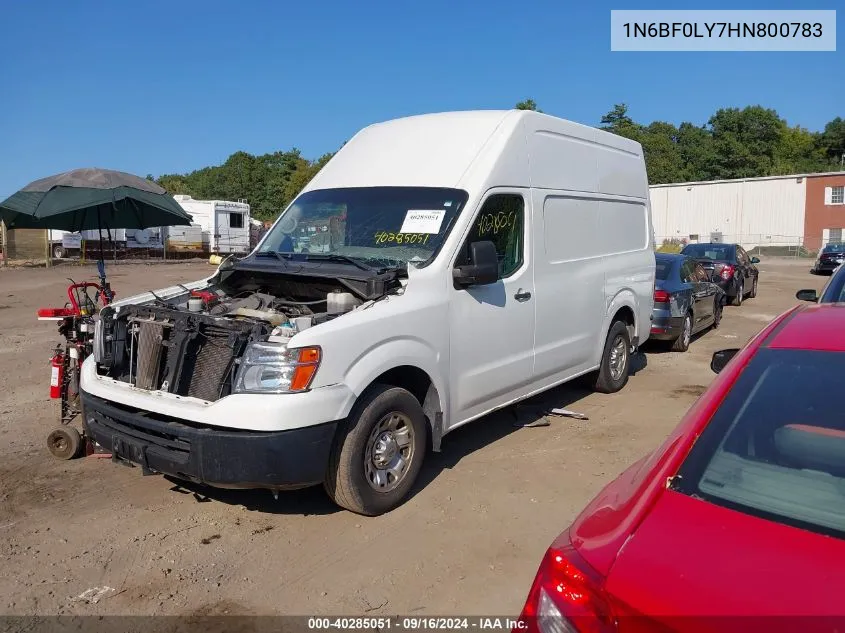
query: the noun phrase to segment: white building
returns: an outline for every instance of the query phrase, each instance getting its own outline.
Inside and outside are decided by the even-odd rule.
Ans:
[[[713,241],[735,242],[747,247],[762,245],[799,245],[805,232],[806,174],[733,180],[682,183],[650,186],[650,193],[656,242],[659,246],[664,240]]]

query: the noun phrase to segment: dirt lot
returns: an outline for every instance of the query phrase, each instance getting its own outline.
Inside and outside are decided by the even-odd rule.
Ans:
[[[47,399],[50,350],[59,339],[54,324],[35,320],[36,307],[62,302],[67,276],[94,278],[94,268],[72,268],[0,270],[0,558],[0,612],[11,614],[219,614],[518,615],[542,552],[591,496],[625,467],[658,444],[713,377],[708,366],[712,351],[741,345],[781,311],[796,303],[794,292],[801,287],[821,287],[824,280],[808,274],[809,262],[769,260],[762,262],[759,295],[739,308],[727,307],[720,329],[700,336],[685,355],[647,349],[640,369],[622,393],[606,397],[565,386],[546,396],[547,401],[585,413],[590,421],[555,419],[549,427],[516,429],[512,411],[501,412],[456,431],[444,440],[443,453],[429,456],[414,498],[384,517],[368,519],[335,509],[320,488],[282,494],[276,502],[268,492],[187,489],[161,477],[142,477],[140,471],[93,457],[66,462],[54,460],[45,449],[45,437],[56,422],[58,404]],[[198,278],[212,271],[208,264],[111,266],[112,285],[121,296]]]

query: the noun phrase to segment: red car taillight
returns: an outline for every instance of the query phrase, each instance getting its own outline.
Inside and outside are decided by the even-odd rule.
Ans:
[[[603,589],[604,579],[583,560],[572,546],[553,547],[548,550],[539,568],[517,626],[513,628],[513,633],[607,633],[616,631],[616,624],[606,595]]]
[[[654,303],[670,303],[670,293],[664,290],[655,290],[653,297]]]
[[[735,272],[735,267],[732,265],[723,265],[718,271],[718,273],[722,279],[727,281],[733,277]]]

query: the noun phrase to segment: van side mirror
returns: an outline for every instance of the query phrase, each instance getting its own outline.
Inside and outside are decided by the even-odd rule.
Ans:
[[[720,373],[728,363],[740,350],[738,349],[726,349],[715,352],[712,357],[710,367],[714,373]]]
[[[750,261],[751,261],[752,264],[756,264],[760,263],[760,259],[757,257],[752,257]]]
[[[796,294],[796,298],[802,301],[817,302],[819,298],[815,289],[801,289]]]
[[[469,263],[453,268],[453,279],[456,287],[467,287],[475,285],[485,285],[495,283],[498,279],[499,267],[496,247],[492,241],[478,241],[470,243]]]

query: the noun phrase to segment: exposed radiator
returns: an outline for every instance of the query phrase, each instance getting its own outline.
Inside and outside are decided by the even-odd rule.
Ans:
[[[191,351],[195,356],[193,367],[188,386],[187,395],[209,401],[216,401],[220,397],[224,382],[229,376],[233,364],[235,351],[231,341],[231,331],[218,327],[207,325],[201,328],[201,333],[196,339]]]
[[[135,384],[138,388],[150,390],[158,389],[158,385],[162,354],[164,349],[163,342],[163,325],[153,322],[140,322],[139,324],[136,372],[137,376]]]
[[[181,312],[157,307],[138,306],[129,308],[134,312],[127,318],[131,328],[131,347],[126,351],[130,361],[127,372],[119,374],[120,380],[125,380],[144,390],[160,390],[180,396],[188,396],[213,402],[229,394],[236,360],[242,353],[249,340],[259,340],[273,329],[269,324],[253,320],[227,319],[199,314]]]

